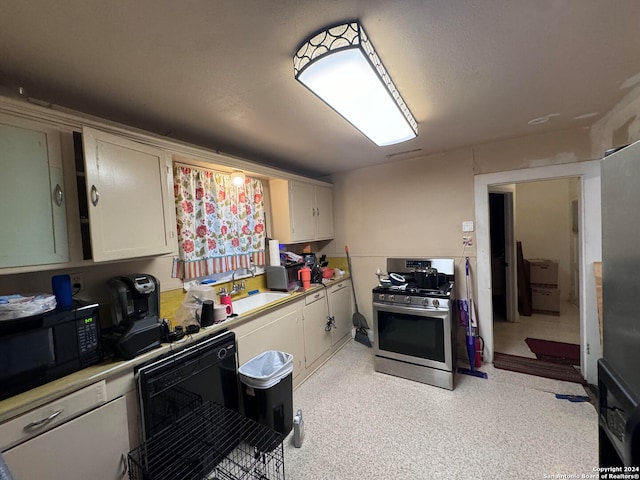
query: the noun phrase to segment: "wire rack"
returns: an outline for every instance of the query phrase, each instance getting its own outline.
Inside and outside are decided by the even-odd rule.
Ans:
[[[204,402],[202,396],[176,385],[169,389],[163,389],[161,393],[153,395],[148,400],[148,407],[144,410],[150,412],[147,424],[149,429],[145,431],[146,437],[151,438],[161,431],[171,426],[184,416],[194,411],[202,406]]]
[[[207,402],[199,408],[185,415],[169,427],[154,436],[128,454],[129,480],[225,480],[238,479],[285,480],[284,467],[283,436],[269,428],[215,403]]]

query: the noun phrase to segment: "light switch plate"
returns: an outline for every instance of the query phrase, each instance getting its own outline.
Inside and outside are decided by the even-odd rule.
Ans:
[[[474,230],[474,226],[473,221],[464,221],[462,224],[462,231],[465,232],[473,232]]]

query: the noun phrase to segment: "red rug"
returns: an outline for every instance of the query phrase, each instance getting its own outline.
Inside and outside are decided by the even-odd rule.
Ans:
[[[496,368],[548,378],[586,385],[586,382],[578,370],[571,365],[567,364],[550,362],[543,360],[505,354],[494,352],[494,367]]]
[[[562,363],[572,365],[580,365],[580,345],[532,338],[526,338],[525,341],[530,349],[536,356],[539,359],[555,363]]]

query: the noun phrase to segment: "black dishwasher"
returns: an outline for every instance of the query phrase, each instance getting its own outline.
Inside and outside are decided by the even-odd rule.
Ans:
[[[244,478],[248,470],[265,479],[284,479],[282,435],[239,415],[239,405],[235,334],[231,331],[212,335],[180,350],[174,351],[141,366],[136,373],[143,430],[143,443],[129,454],[129,478],[151,480],[226,478]]]

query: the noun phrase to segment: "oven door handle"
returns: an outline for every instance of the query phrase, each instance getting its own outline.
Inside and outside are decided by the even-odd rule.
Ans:
[[[373,302],[373,308],[379,311],[384,311],[393,313],[408,314],[413,314],[418,316],[431,317],[444,318],[450,313],[450,309],[434,309],[418,307],[402,306],[392,305],[375,302]]]

